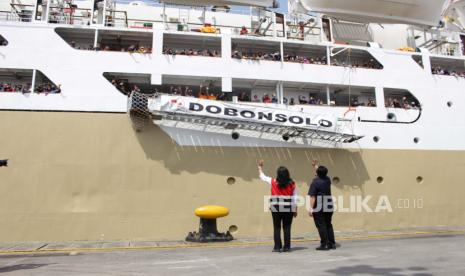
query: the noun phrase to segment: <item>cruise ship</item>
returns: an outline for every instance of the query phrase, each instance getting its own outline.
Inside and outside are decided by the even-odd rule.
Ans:
[[[437,226],[458,226],[464,224],[465,164],[465,5],[464,1],[292,0],[278,8],[274,0],[196,1],[28,0],[5,0],[0,3],[0,159],[9,161],[0,171],[0,241],[138,240],[180,240],[199,226],[193,210],[202,205],[220,205],[229,208],[230,215],[217,221],[219,230],[231,232],[236,239],[272,236],[271,214],[264,212],[264,197],[270,189],[258,179],[257,160],[264,159],[266,174],[273,175],[280,164],[289,167],[301,195],[305,196],[313,174],[311,163],[315,159],[329,168],[335,196],[342,210],[334,216],[337,231],[382,230]],[[301,207],[293,228],[293,235],[299,237],[315,231],[305,208]],[[377,212],[351,206],[353,197],[360,198],[374,211],[381,198],[390,208]]]

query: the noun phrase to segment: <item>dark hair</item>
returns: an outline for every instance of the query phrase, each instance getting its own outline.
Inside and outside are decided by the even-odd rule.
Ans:
[[[277,172],[277,176],[276,180],[279,188],[284,188],[293,183],[293,181],[290,176],[289,170],[285,167],[282,166],[278,168]]]
[[[316,172],[317,172],[318,177],[321,178],[326,178],[328,173],[328,169],[327,168],[323,166],[319,166]]]

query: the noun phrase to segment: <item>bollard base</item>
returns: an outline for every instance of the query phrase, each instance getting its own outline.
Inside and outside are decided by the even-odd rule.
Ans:
[[[224,242],[231,241],[234,239],[228,230],[226,233],[219,233],[217,229],[216,219],[205,219],[201,218],[200,221],[199,232],[189,232],[186,238],[186,241],[193,242],[205,243],[212,242]]]

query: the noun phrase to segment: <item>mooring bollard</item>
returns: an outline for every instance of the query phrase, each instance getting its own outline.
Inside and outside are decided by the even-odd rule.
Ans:
[[[229,209],[225,207],[221,206],[204,206],[196,209],[195,211],[195,215],[200,218],[199,232],[189,232],[186,238],[186,241],[193,242],[199,242],[203,243],[208,242],[222,242],[229,241],[233,240],[233,237],[228,230],[226,233],[219,233],[217,229],[217,218],[226,217],[229,213]]]

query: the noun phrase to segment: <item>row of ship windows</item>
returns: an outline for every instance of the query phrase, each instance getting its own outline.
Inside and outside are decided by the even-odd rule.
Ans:
[[[150,75],[142,74],[108,73],[104,73],[104,77],[120,92],[127,95],[134,91],[150,94],[155,93],[162,93],[214,100],[227,101],[237,100],[243,102],[270,103],[278,103],[277,95],[269,91],[274,91],[273,82],[233,79],[233,93],[222,93],[220,80],[208,79],[203,80],[200,85],[194,85],[200,80],[196,79],[184,79],[180,82],[177,77],[166,77],[163,85],[150,85]],[[323,85],[309,84],[283,83],[283,87],[285,91],[284,104],[293,105],[322,105],[359,107],[357,106],[377,107],[375,89],[371,87],[333,86],[327,88]],[[61,93],[61,84],[57,85],[39,70],[35,70],[4,68],[0,68],[0,93],[33,93],[45,94]],[[420,108],[420,102],[408,90],[385,88],[384,93],[385,107],[390,108],[416,109]],[[454,103],[449,100],[446,105],[451,108]],[[376,136],[373,140],[378,143],[380,137]],[[34,82],[34,89],[31,88]]]
[[[366,50],[359,49],[331,48],[323,46],[286,42],[282,44],[283,50],[281,55],[281,43],[276,41],[240,38],[231,38],[231,57],[235,59],[255,61],[265,60],[291,62],[305,64],[311,64],[328,65],[328,56],[330,64],[334,66],[348,66],[356,68],[383,69],[383,65]],[[131,32],[104,30],[95,31],[91,29],[56,28],[56,33],[72,47],[76,49],[125,52],[147,54],[152,53],[153,37],[152,32]],[[221,38],[216,36],[203,36],[180,34],[163,34],[163,47],[162,54],[171,55],[218,57],[222,56]],[[465,77],[465,63],[460,59],[433,57],[430,58],[432,74],[445,75],[459,77]],[[419,66],[424,67],[422,55],[412,53],[412,58]]]
[[[61,85],[57,85],[52,81],[44,74],[40,70],[35,70],[35,75],[33,70],[24,69],[0,68],[0,93],[21,93],[25,94],[30,93],[44,94],[44,95],[61,93]]]
[[[293,43],[283,43],[283,53],[281,57],[280,43],[275,41],[268,41],[238,38],[233,38],[231,45],[231,57],[237,59],[255,61],[265,60],[290,62],[306,64],[328,65],[328,55],[332,66],[348,66],[358,68],[383,69],[383,65],[368,52],[360,49],[332,49],[329,56],[327,52],[329,48],[322,46]],[[90,29],[56,28],[56,33],[72,47],[76,49],[85,50],[118,51],[147,54],[152,52],[153,34],[148,32],[132,32],[101,30],[97,32],[98,41],[95,45],[96,30]],[[221,57],[221,39],[217,37],[210,37],[173,34],[164,34],[162,53],[166,55],[204,56],[211,57]],[[450,76],[458,78],[465,78],[465,62],[461,59],[430,57],[432,74]],[[424,67],[422,56],[413,54],[412,58],[419,66]],[[10,42],[0,34],[0,46],[7,46]]]
[[[233,93],[222,93],[221,80],[209,78],[201,80],[197,79],[181,78],[174,76],[164,76],[163,85],[152,85],[150,81],[150,75],[144,74],[104,73],[104,77],[120,92],[127,95],[134,91],[148,94],[153,93],[161,93],[223,101],[232,101],[236,99],[241,102],[278,103],[278,99],[275,92],[275,81],[263,81],[240,79],[233,79]],[[284,97],[284,104],[293,105],[316,105],[347,106],[358,107],[356,106],[377,107],[375,89],[372,87],[359,87],[338,85],[327,87],[322,84],[290,83],[283,83]],[[16,69],[10,68],[0,68],[0,93],[61,93],[61,85],[55,83],[39,70]],[[412,109],[419,108],[420,104],[416,98],[407,90],[385,88],[385,107]]]
[[[277,41],[237,38],[232,38],[231,45],[231,57],[237,59],[244,59],[256,61],[263,60],[293,62],[305,64],[327,64],[328,55],[326,46],[322,46],[293,43],[283,43],[283,54],[281,54],[281,43]],[[90,50],[137,53],[145,54],[152,53],[153,34],[148,32],[117,32],[110,30],[100,30],[96,33],[91,29],[56,28],[55,32],[72,47],[81,50]],[[164,34],[162,54],[171,55],[222,57],[222,52],[221,38],[216,36],[205,36],[170,34]],[[353,49],[346,51],[342,51],[330,59],[331,64],[337,66],[349,66],[376,69],[383,69],[382,64],[378,61],[367,51],[358,49]],[[333,49],[333,54],[343,49]]]
[[[152,85],[150,75],[146,74],[105,73],[104,77],[122,93],[128,95],[134,91],[146,94],[160,93],[222,101],[232,101],[264,103],[280,103],[276,91],[276,81],[241,79],[232,79],[232,92],[226,93],[222,91],[221,78],[206,78],[169,76],[163,75],[162,85]],[[363,106],[368,107],[377,107],[378,103],[374,87],[361,87],[338,85],[327,86],[323,84],[298,83],[284,82],[283,87],[284,94],[282,103],[290,105],[323,105],[353,107]],[[416,109],[420,107],[419,101],[408,90],[384,88],[384,103],[386,107],[393,108]]]

